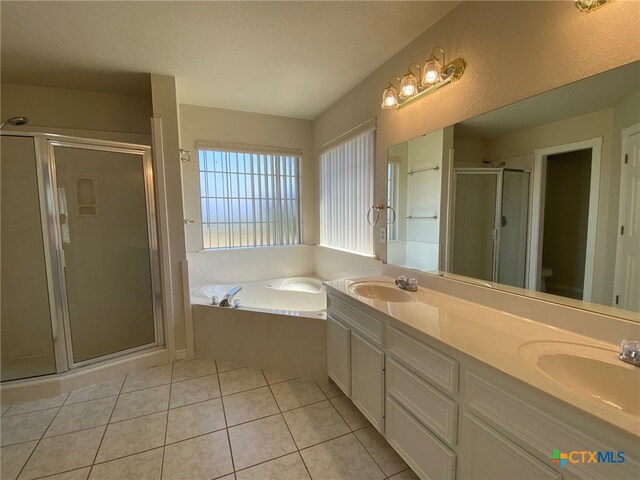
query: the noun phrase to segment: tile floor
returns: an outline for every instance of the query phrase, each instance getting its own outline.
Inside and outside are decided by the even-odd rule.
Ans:
[[[158,367],[47,399],[2,407],[0,442],[0,475],[2,479],[109,480],[146,479],[153,480],[270,480],[347,480],[370,479],[416,480],[415,475],[336,386],[298,379],[282,373],[266,371],[229,362],[198,359]]]

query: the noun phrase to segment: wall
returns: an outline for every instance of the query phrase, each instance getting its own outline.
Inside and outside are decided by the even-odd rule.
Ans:
[[[369,118],[377,117],[375,203],[384,201],[386,189],[386,152],[390,146],[537,94],[639,59],[640,55],[637,26],[640,22],[640,10],[635,2],[615,2],[591,14],[581,13],[571,1],[550,1],[546,2],[463,2],[395,55],[317,118],[314,123],[316,148]],[[380,105],[382,91],[390,76],[401,74],[411,61],[422,61],[436,44],[442,46],[450,57],[461,56],[467,63],[467,70],[460,81],[399,110],[381,110]],[[375,254],[386,259],[385,245],[375,242]]]
[[[313,148],[313,130],[311,121],[305,120],[191,105],[180,105],[180,122],[181,146],[190,150],[195,161],[183,164],[183,178],[185,217],[196,221],[187,227],[187,250],[192,253],[202,249],[202,230],[199,191],[200,193],[196,141],[207,141],[249,145],[282,147],[302,150],[303,154],[301,173],[302,177],[301,188],[302,202],[303,236],[305,244],[316,244],[318,240],[317,160]]]
[[[30,122],[24,127],[5,127],[6,130],[59,133],[87,137],[129,142],[143,142],[148,145],[150,141],[152,108],[151,98],[57,88],[9,84],[3,83],[0,87],[2,102],[0,108],[2,119],[18,116],[26,116]]]

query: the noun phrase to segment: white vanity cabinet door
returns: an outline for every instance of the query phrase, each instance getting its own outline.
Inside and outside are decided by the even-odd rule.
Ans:
[[[327,323],[327,367],[328,375],[345,394],[349,399],[351,396],[351,349],[350,330],[341,323],[328,316]]]
[[[561,480],[561,475],[481,421],[465,412],[463,423],[462,442],[462,454],[459,458],[460,478],[467,480]]]
[[[354,404],[378,431],[383,433],[384,429],[384,353],[352,331],[351,336],[351,399]]]

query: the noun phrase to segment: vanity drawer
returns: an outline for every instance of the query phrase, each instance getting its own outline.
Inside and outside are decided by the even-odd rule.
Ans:
[[[369,340],[378,345],[382,345],[383,331],[383,323],[380,321],[360,312],[346,303],[332,296],[330,299],[329,313],[350,326]]]
[[[450,450],[423,426],[412,417],[391,397],[386,396],[386,438],[389,443],[421,479],[434,479],[451,480],[455,479],[456,457],[455,453]]]
[[[387,394],[389,394],[419,420],[425,424],[434,433],[451,446],[455,445],[457,428],[457,404],[392,359],[386,358],[386,382]]]
[[[451,393],[456,393],[458,389],[458,362],[423,343],[392,327],[388,327],[387,330],[386,340],[387,352],[391,354],[396,358],[406,365],[412,368],[419,374]]]

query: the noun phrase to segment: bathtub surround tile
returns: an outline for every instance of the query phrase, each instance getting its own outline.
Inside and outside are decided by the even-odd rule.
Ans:
[[[99,463],[162,446],[164,442],[167,417],[166,412],[162,412],[121,422],[109,424],[106,431],[99,451],[96,460]]]
[[[267,385],[265,377],[260,369],[252,367],[245,367],[220,373],[219,372],[219,377],[222,395],[229,395]]]
[[[76,390],[71,392],[65,403],[65,406],[77,403],[118,395],[124,382],[124,376],[116,379],[111,380]]]
[[[39,480],[87,480],[91,467],[85,467],[83,468],[50,476],[44,477]]]
[[[269,385],[295,379],[299,377],[296,375],[280,372],[276,372],[267,370],[263,370],[263,372]]]
[[[161,411],[168,409],[169,401],[170,385],[164,385],[162,386],[121,394],[118,399],[111,420],[112,423]]]
[[[349,434],[301,451],[303,459],[311,475],[314,480],[381,480],[385,478],[385,474],[380,469],[372,458],[353,434]]]
[[[221,399],[215,399],[174,409],[169,411],[166,440],[166,444],[177,442],[183,440],[226,428],[223,408]]]
[[[326,400],[326,397],[315,382],[306,380],[297,379],[289,381],[275,384],[270,386],[281,410],[284,411],[314,403],[319,401]]]
[[[279,413],[278,407],[268,386],[260,388],[223,397],[226,417],[228,425],[231,426]]]
[[[0,450],[0,475],[3,480],[15,480],[38,442],[35,441],[25,443],[3,447]]]
[[[14,404],[7,411],[4,416],[6,417],[49,409],[62,406],[69,394],[65,393],[56,396],[38,400]]]
[[[218,373],[237,369],[246,367],[248,365],[240,363],[227,360],[216,360],[217,370]]]
[[[154,387],[161,385],[169,384],[171,380],[172,364],[149,368],[148,369],[130,374],[126,377],[122,392],[123,393]]]
[[[350,399],[343,395],[339,397],[331,398],[331,402],[348,425],[353,431],[370,425],[369,421],[364,416],[353,404]]]
[[[0,444],[3,446],[31,441],[40,439],[45,432],[58,411],[58,407],[46,410],[12,416],[7,416],[0,418]]]
[[[323,402],[317,403],[304,407],[282,413],[299,450],[331,439],[350,432],[350,428],[342,419],[331,403],[327,399]]]
[[[321,388],[324,393],[329,399],[344,395],[344,392],[332,381],[330,380],[326,382],[318,382],[319,387]]]
[[[163,448],[158,448],[153,450],[122,458],[94,465],[89,478],[91,480],[159,480],[161,476],[163,452]]]
[[[219,431],[170,445],[165,447],[164,459],[162,475],[163,480],[209,480],[233,472],[230,450],[226,431]]]
[[[174,362],[172,382],[179,382],[184,380],[216,374],[216,365],[214,359],[206,359],[197,359]]]
[[[393,477],[389,477],[389,480],[419,480],[419,478],[411,469],[407,469],[402,472],[392,476]]]
[[[105,427],[98,427],[89,430],[85,430],[51,438],[41,440],[25,466],[20,478],[22,480],[28,480],[72,470],[91,465],[94,459],[104,432]]]
[[[87,429],[107,424],[113,410],[117,397],[107,397],[107,398],[89,401],[62,407],[45,433],[45,437],[50,437]]]
[[[220,390],[217,375],[211,375],[190,380],[182,381],[171,385],[170,408],[173,408],[220,397]]]
[[[236,470],[255,465],[296,451],[296,447],[281,414],[269,417],[229,428],[228,432],[231,442],[231,447]]]
[[[310,480],[308,473],[299,453],[296,452],[256,466],[237,472],[236,475],[237,480]]]
[[[373,425],[355,432],[356,436],[386,475],[390,476],[406,470],[408,466],[378,432]]]

